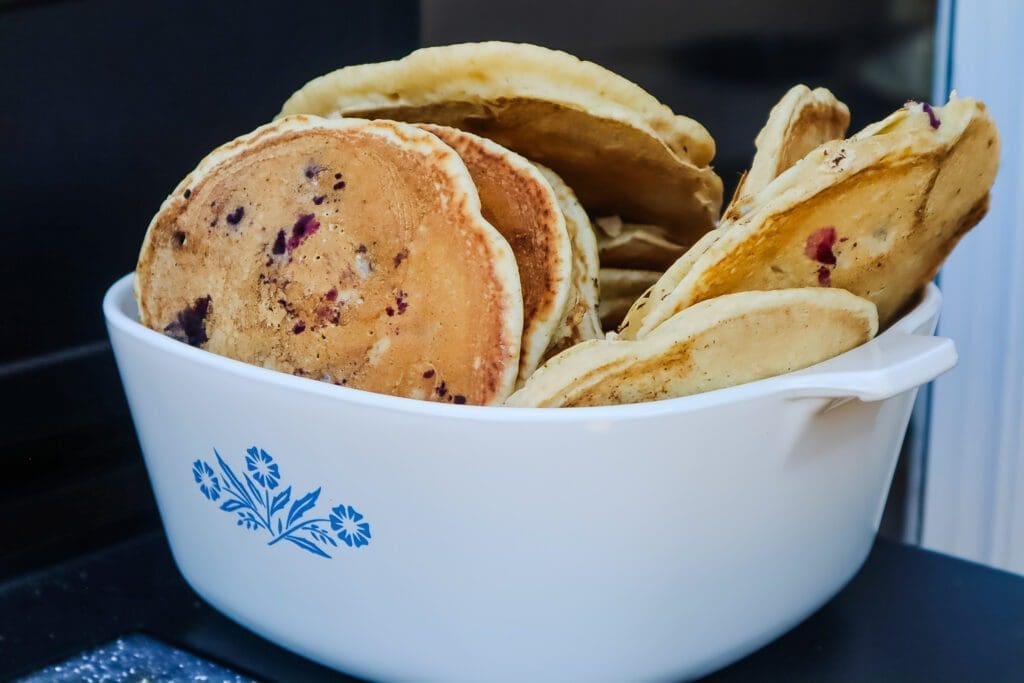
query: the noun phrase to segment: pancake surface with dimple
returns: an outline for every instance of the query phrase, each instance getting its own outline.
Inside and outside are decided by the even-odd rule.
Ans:
[[[736,220],[750,210],[752,197],[762,190],[776,177],[825,142],[843,138],[849,125],[850,115],[847,106],[836,98],[827,88],[811,89],[802,84],[792,87],[770,111],[768,120],[755,139],[756,152],[749,171],[743,176],[723,217],[723,222]]]
[[[690,245],[715,224],[721,204],[722,183],[708,165],[714,155],[714,141],[699,123],[673,112],[635,84],[599,66],[561,52],[525,44],[486,42],[423,48],[398,61],[347,67],[312,80],[285,103],[282,115],[302,113],[382,118],[447,125],[482,135],[556,171],[573,189],[588,212],[597,215],[619,214],[630,221],[666,226],[679,244]]]
[[[637,336],[642,337],[680,310],[704,300],[737,291],[778,289],[816,285],[844,288],[877,304],[881,325],[887,326],[934,275],[959,239],[985,215],[999,159],[999,138],[994,122],[981,102],[967,98],[953,100],[944,107],[903,109],[847,140],[826,143],[774,180],[754,198],[754,209],[724,230],[722,235],[697,261],[672,292],[645,317]]]
[[[582,341],[603,337],[598,312],[600,298],[598,276],[600,268],[596,238],[588,216],[573,192],[556,173],[540,164],[535,164],[553,190],[563,215],[572,247],[572,285],[563,320],[555,334],[545,356],[547,358]]]
[[[524,317],[518,383],[524,382],[539,364],[562,320],[571,290],[572,250],[564,218],[553,190],[543,176],[529,161],[489,140],[454,128],[429,124],[418,125],[436,136],[460,154],[479,192],[483,215],[509,243],[516,258],[523,296]]]
[[[732,386],[801,369],[835,356],[870,340],[877,331],[877,316],[874,304],[842,290],[809,288],[732,294],[706,301],[680,312],[647,338],[637,341],[602,340],[586,342],[561,353],[538,370],[524,387],[508,398],[506,405],[522,407],[562,407],[612,405],[674,398]]]
[[[263,127],[215,150],[169,196],[151,223],[138,261],[136,289],[141,321],[149,327],[212,352],[271,369],[376,392],[456,403],[498,403],[512,390],[517,372],[522,321],[522,300],[514,257],[508,244],[481,215],[477,190],[458,155],[433,135],[401,123],[290,117]]]

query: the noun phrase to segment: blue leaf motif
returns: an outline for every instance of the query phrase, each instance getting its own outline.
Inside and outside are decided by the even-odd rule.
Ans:
[[[227,464],[222,458],[217,450],[214,449],[216,458],[226,479],[229,480],[236,490],[237,493],[252,507],[252,501],[247,491],[243,488],[241,483]]]
[[[312,553],[329,559],[331,557],[321,549],[314,543],[306,539],[296,536],[289,535],[284,539]]]
[[[271,516],[284,509],[290,498],[291,486],[290,486],[275,496],[272,500],[270,511]]]
[[[264,500],[262,494],[256,487],[251,480],[247,474],[243,474],[246,483],[251,493],[253,498],[260,507],[263,507]]]
[[[295,501],[290,510],[287,517],[286,526],[290,527],[293,523],[303,516],[304,514],[315,506],[321,491],[319,487]]]
[[[235,511],[242,508],[246,507],[244,503],[234,499],[226,500],[222,505],[221,503],[220,509],[229,512]]]

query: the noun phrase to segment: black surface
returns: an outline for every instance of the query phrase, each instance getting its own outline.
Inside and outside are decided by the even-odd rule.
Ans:
[[[798,627],[750,657],[706,679],[711,682],[746,681],[1020,681],[1024,675],[1024,578],[886,541],[878,541],[862,571],[835,599]],[[260,679],[286,681],[355,681],[295,656],[240,628],[208,607],[191,592],[174,567],[162,535],[150,534],[81,560],[0,586],[0,680],[21,675],[121,635],[141,631]]]
[[[400,57],[418,45],[418,3],[413,0],[344,1],[302,0],[219,0],[215,2],[181,2],[169,0],[89,0],[77,2],[32,2],[0,7],[0,160],[0,201],[4,218],[0,231],[6,245],[4,331],[0,336],[0,362],[29,357],[105,338],[98,306],[104,289],[133,266],[148,222],[168,193],[212,148],[273,119],[288,96],[312,78],[341,66]]]

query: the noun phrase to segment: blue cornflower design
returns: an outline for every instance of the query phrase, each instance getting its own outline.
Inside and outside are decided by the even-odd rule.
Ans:
[[[340,505],[333,508],[329,518],[332,530],[336,532],[339,539],[351,547],[359,547],[367,545],[371,537],[370,527],[368,523],[363,521],[363,515],[358,512],[351,506]]]
[[[210,465],[200,460],[196,460],[193,466],[193,472],[194,478],[204,496],[211,500],[216,500],[219,498],[221,489],[219,481]]]
[[[247,454],[245,458],[247,469],[251,473],[254,480],[259,484],[269,489],[273,489],[277,487],[280,476],[279,466],[273,462],[273,459],[265,450],[254,447],[247,449]]]
[[[193,476],[202,494],[221,510],[234,516],[236,525],[254,533],[269,536],[267,546],[288,543],[319,557],[331,559],[330,549],[339,547],[338,538],[350,548],[359,548],[368,544],[371,538],[370,525],[352,506],[339,505],[330,511],[329,517],[318,517],[316,509],[322,488],[318,487],[300,495],[301,489],[295,491],[292,485],[282,485],[280,468],[272,456],[256,446],[246,450],[246,469],[240,478],[215,448],[216,469],[202,459],[193,462]]]

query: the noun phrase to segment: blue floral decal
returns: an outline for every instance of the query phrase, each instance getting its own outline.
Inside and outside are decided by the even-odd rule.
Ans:
[[[368,544],[371,537],[369,523],[362,521],[364,517],[351,506],[340,505],[332,509],[329,517],[331,529],[337,532],[338,537],[350,547],[359,547]]]
[[[202,493],[210,500],[218,500],[220,493],[220,484],[211,467],[203,461],[196,460],[193,466],[193,473],[195,481],[199,486]]]
[[[321,492],[320,487],[292,500],[292,486],[271,494],[278,487],[281,479],[280,467],[265,450],[254,446],[246,451],[245,462],[246,470],[240,479],[214,448],[214,452],[220,472],[219,477],[208,462],[197,460],[192,465],[193,477],[203,496],[212,501],[216,501],[223,496],[224,500],[219,506],[221,510],[237,515],[236,524],[249,530],[263,531],[271,537],[267,544],[272,546],[283,540],[321,557],[331,558],[326,549],[339,546],[332,532],[349,547],[359,548],[368,544],[371,538],[370,525],[352,506],[339,505],[333,508],[328,518],[318,517],[303,518],[309,513],[313,514]]]

